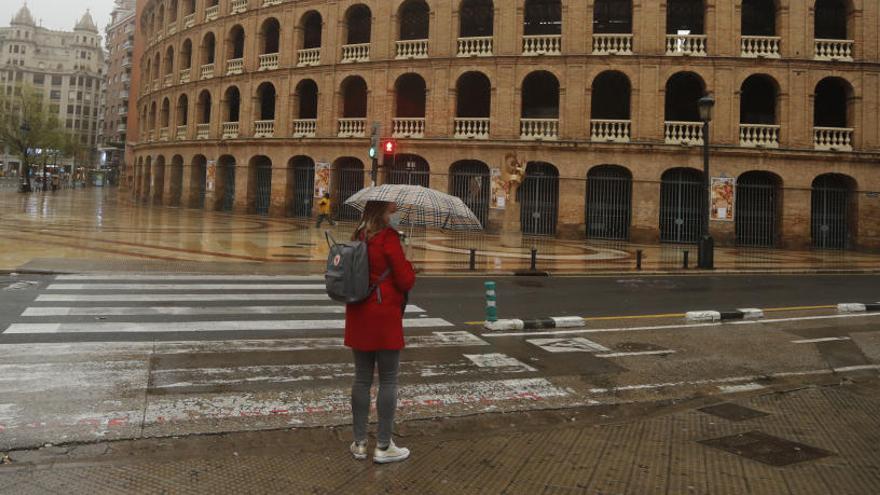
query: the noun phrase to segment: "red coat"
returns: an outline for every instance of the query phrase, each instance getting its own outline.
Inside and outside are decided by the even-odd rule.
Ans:
[[[415,274],[411,264],[406,258],[397,232],[389,227],[374,236],[368,243],[368,253],[370,269],[370,284],[376,284],[388,267],[391,272],[368,299],[359,303],[346,305],[345,345],[359,351],[398,350],[404,348],[403,330],[402,326],[404,295],[412,289],[415,283]],[[379,289],[381,289],[382,302],[377,301]]]

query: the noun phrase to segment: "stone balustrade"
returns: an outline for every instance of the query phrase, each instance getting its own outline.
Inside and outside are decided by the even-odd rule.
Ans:
[[[293,137],[315,137],[316,133],[317,121],[316,119],[294,119],[292,127],[293,129]]]
[[[210,135],[210,123],[203,123],[201,124],[197,124],[196,129],[196,139],[209,139]]]
[[[521,139],[526,140],[555,140],[558,138],[559,124],[559,119],[533,119],[521,118]]]
[[[454,137],[460,139],[489,139],[490,122],[490,118],[454,118]]]
[[[835,61],[853,61],[853,56],[854,40],[849,40],[815,39],[815,53],[814,57],[816,60]]]
[[[180,69],[178,79],[180,84],[182,84],[190,82],[191,72],[191,68]]]
[[[177,32],[177,21],[172,21],[174,22],[169,23],[167,27],[166,28],[166,32],[169,37]]]
[[[592,52],[596,55],[633,55],[633,34],[594,34]]]
[[[744,147],[759,148],[779,148],[779,137],[780,125],[750,124],[740,124],[740,145]]]
[[[297,66],[301,67],[310,66],[316,66],[320,64],[320,53],[321,49],[319,46],[318,48],[300,49],[298,52]]]
[[[591,141],[596,142],[605,142],[626,143],[630,142],[631,124],[631,120],[599,119],[591,119]]]
[[[741,56],[749,58],[780,58],[780,51],[781,37],[773,36],[741,36]]]
[[[243,58],[236,58],[227,60],[226,69],[226,75],[234,75],[243,73]]]
[[[158,79],[156,79],[152,81],[152,91],[158,91],[160,88],[160,80]]]
[[[429,42],[426,38],[421,40],[402,40],[396,42],[396,59],[419,59],[428,58],[428,46]]]
[[[264,0],[263,2],[263,6],[266,7],[272,6],[274,5],[278,5],[282,3],[282,0]]]
[[[666,35],[666,55],[707,56],[707,35]]]
[[[411,138],[420,138],[424,137],[425,123],[425,118],[392,118],[392,137]]]
[[[665,143],[670,144],[703,145],[703,122],[698,122],[665,121]]]
[[[274,136],[274,120],[258,120],[254,122],[254,137],[259,138],[270,138]]]
[[[370,43],[363,43],[361,44],[348,44],[342,46],[342,56],[341,63],[364,62],[369,61],[370,49]]]
[[[338,118],[339,127],[338,132],[338,137],[365,137],[366,133],[366,118]]]
[[[221,139],[234,139],[239,137],[239,122],[224,122],[221,126]]]
[[[560,55],[562,52],[562,35],[528,35],[523,37],[523,46],[522,50],[523,55]]]
[[[171,87],[173,84],[173,74],[168,74],[164,75],[163,82],[164,85],[167,89],[167,87]]]
[[[278,69],[279,65],[279,53],[271,53],[269,54],[263,54],[259,56],[259,69],[257,69],[261,71],[268,70],[273,70]]]
[[[159,140],[162,141],[168,141],[170,137],[169,127],[163,127],[159,129]]]
[[[850,128],[822,127],[814,127],[814,149],[819,150],[849,151],[853,151],[853,139],[854,129]]]
[[[207,22],[212,21],[218,18],[219,14],[219,5],[210,6],[205,8],[205,21]]]
[[[156,132],[154,129],[150,129],[148,135],[148,141],[152,142],[155,141],[156,137]]]
[[[176,129],[176,140],[186,140],[187,138],[187,126],[185,125],[179,125]]]
[[[185,29],[192,28],[195,24],[195,13],[191,13],[183,17],[183,24]]]
[[[248,0],[230,0],[230,14],[232,15],[242,13],[247,11],[248,4]]]
[[[200,80],[204,80],[213,78],[214,74],[214,70],[215,64],[211,63],[209,64],[205,64],[200,67]]]
[[[486,56],[493,56],[493,37],[489,36],[487,37],[462,37],[458,38],[457,57]]]

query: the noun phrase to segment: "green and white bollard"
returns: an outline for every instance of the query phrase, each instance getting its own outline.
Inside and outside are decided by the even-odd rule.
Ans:
[[[486,322],[496,322],[498,319],[496,301],[496,282],[488,281],[484,283],[486,298]]]

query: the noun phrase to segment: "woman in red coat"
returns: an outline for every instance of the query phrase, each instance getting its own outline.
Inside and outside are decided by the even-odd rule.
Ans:
[[[352,239],[367,242],[370,271],[370,285],[377,287],[365,301],[346,305],[345,345],[352,348],[355,362],[355,376],[351,400],[353,420],[354,441],[349,449],[355,458],[361,460],[367,458],[367,426],[370,408],[370,392],[374,370],[378,365],[379,381],[377,403],[378,423],[377,446],[374,452],[374,462],[385,463],[405,460],[409,455],[408,449],[395,446],[391,438],[393,422],[397,403],[397,384],[401,350],[404,346],[402,322],[407,294],[415,284],[415,274],[412,266],[405,256],[396,228],[399,221],[396,204],[372,201],[367,203],[362,220]]]

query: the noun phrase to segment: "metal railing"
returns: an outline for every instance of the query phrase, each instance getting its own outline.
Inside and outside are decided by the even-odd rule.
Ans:
[[[274,137],[275,121],[273,120],[259,120],[254,122],[254,137],[259,138]]]
[[[591,141],[596,142],[609,142],[626,143],[630,142],[631,120],[597,119],[591,119]]]
[[[531,119],[521,118],[521,139],[526,140],[554,140],[558,138],[559,124],[559,119]]]
[[[781,37],[775,36],[741,36],[741,57],[757,58],[759,57],[772,58],[780,58],[780,51]]]
[[[342,46],[342,56],[341,63],[364,62],[369,61],[370,47],[370,43],[363,43],[361,44],[347,44]]]
[[[279,53],[272,53],[268,54],[263,54],[259,56],[259,69],[257,69],[261,71],[268,70],[276,70],[279,66]]]
[[[522,51],[523,55],[560,55],[562,52],[562,35],[525,35],[523,38],[523,46]]]
[[[853,139],[854,129],[850,128],[822,127],[814,127],[814,146],[816,150],[826,150],[849,151],[853,151]]]
[[[631,55],[633,52],[633,34],[594,34],[592,52],[597,55]]]
[[[196,139],[209,139],[210,135],[210,123],[203,123],[201,124],[197,124],[196,129]]]
[[[191,72],[191,68],[180,69],[178,79],[181,84],[190,82]]]
[[[239,122],[224,122],[221,126],[222,130],[221,135],[221,139],[234,139],[239,137]]]
[[[454,118],[454,137],[461,139],[488,139],[490,128],[490,118]]]
[[[775,148],[779,148],[779,135],[780,125],[750,124],[740,124],[740,145],[744,147],[752,147]]]
[[[338,118],[338,137],[364,137],[366,134],[366,118]]]
[[[226,69],[226,75],[234,75],[243,73],[243,58],[236,58],[227,60]]]
[[[315,137],[317,120],[315,119],[293,119],[293,137]]]
[[[420,118],[392,118],[392,124],[393,128],[392,133],[392,137],[399,137],[420,138],[424,137],[425,123],[425,117]]]
[[[458,38],[458,43],[457,56],[461,57],[480,56],[493,56],[493,36],[488,36],[486,37],[462,37]]]
[[[707,55],[707,35],[666,35],[666,55],[680,55],[703,56]]]
[[[200,67],[200,80],[204,80],[213,78],[215,65],[213,62],[209,64],[205,64]]]
[[[396,59],[419,59],[428,57],[428,46],[429,42],[426,38],[421,40],[404,40],[396,41]]]
[[[666,144],[676,144],[699,145],[703,145],[703,122],[697,122],[667,121],[664,123],[665,129],[664,135]]]
[[[302,49],[298,50],[298,55],[297,66],[303,67],[306,66],[316,66],[320,64],[320,55],[321,47],[316,48]]]
[[[815,53],[814,58],[817,60],[840,61],[853,61],[853,56],[854,40],[849,40],[815,39]]]

